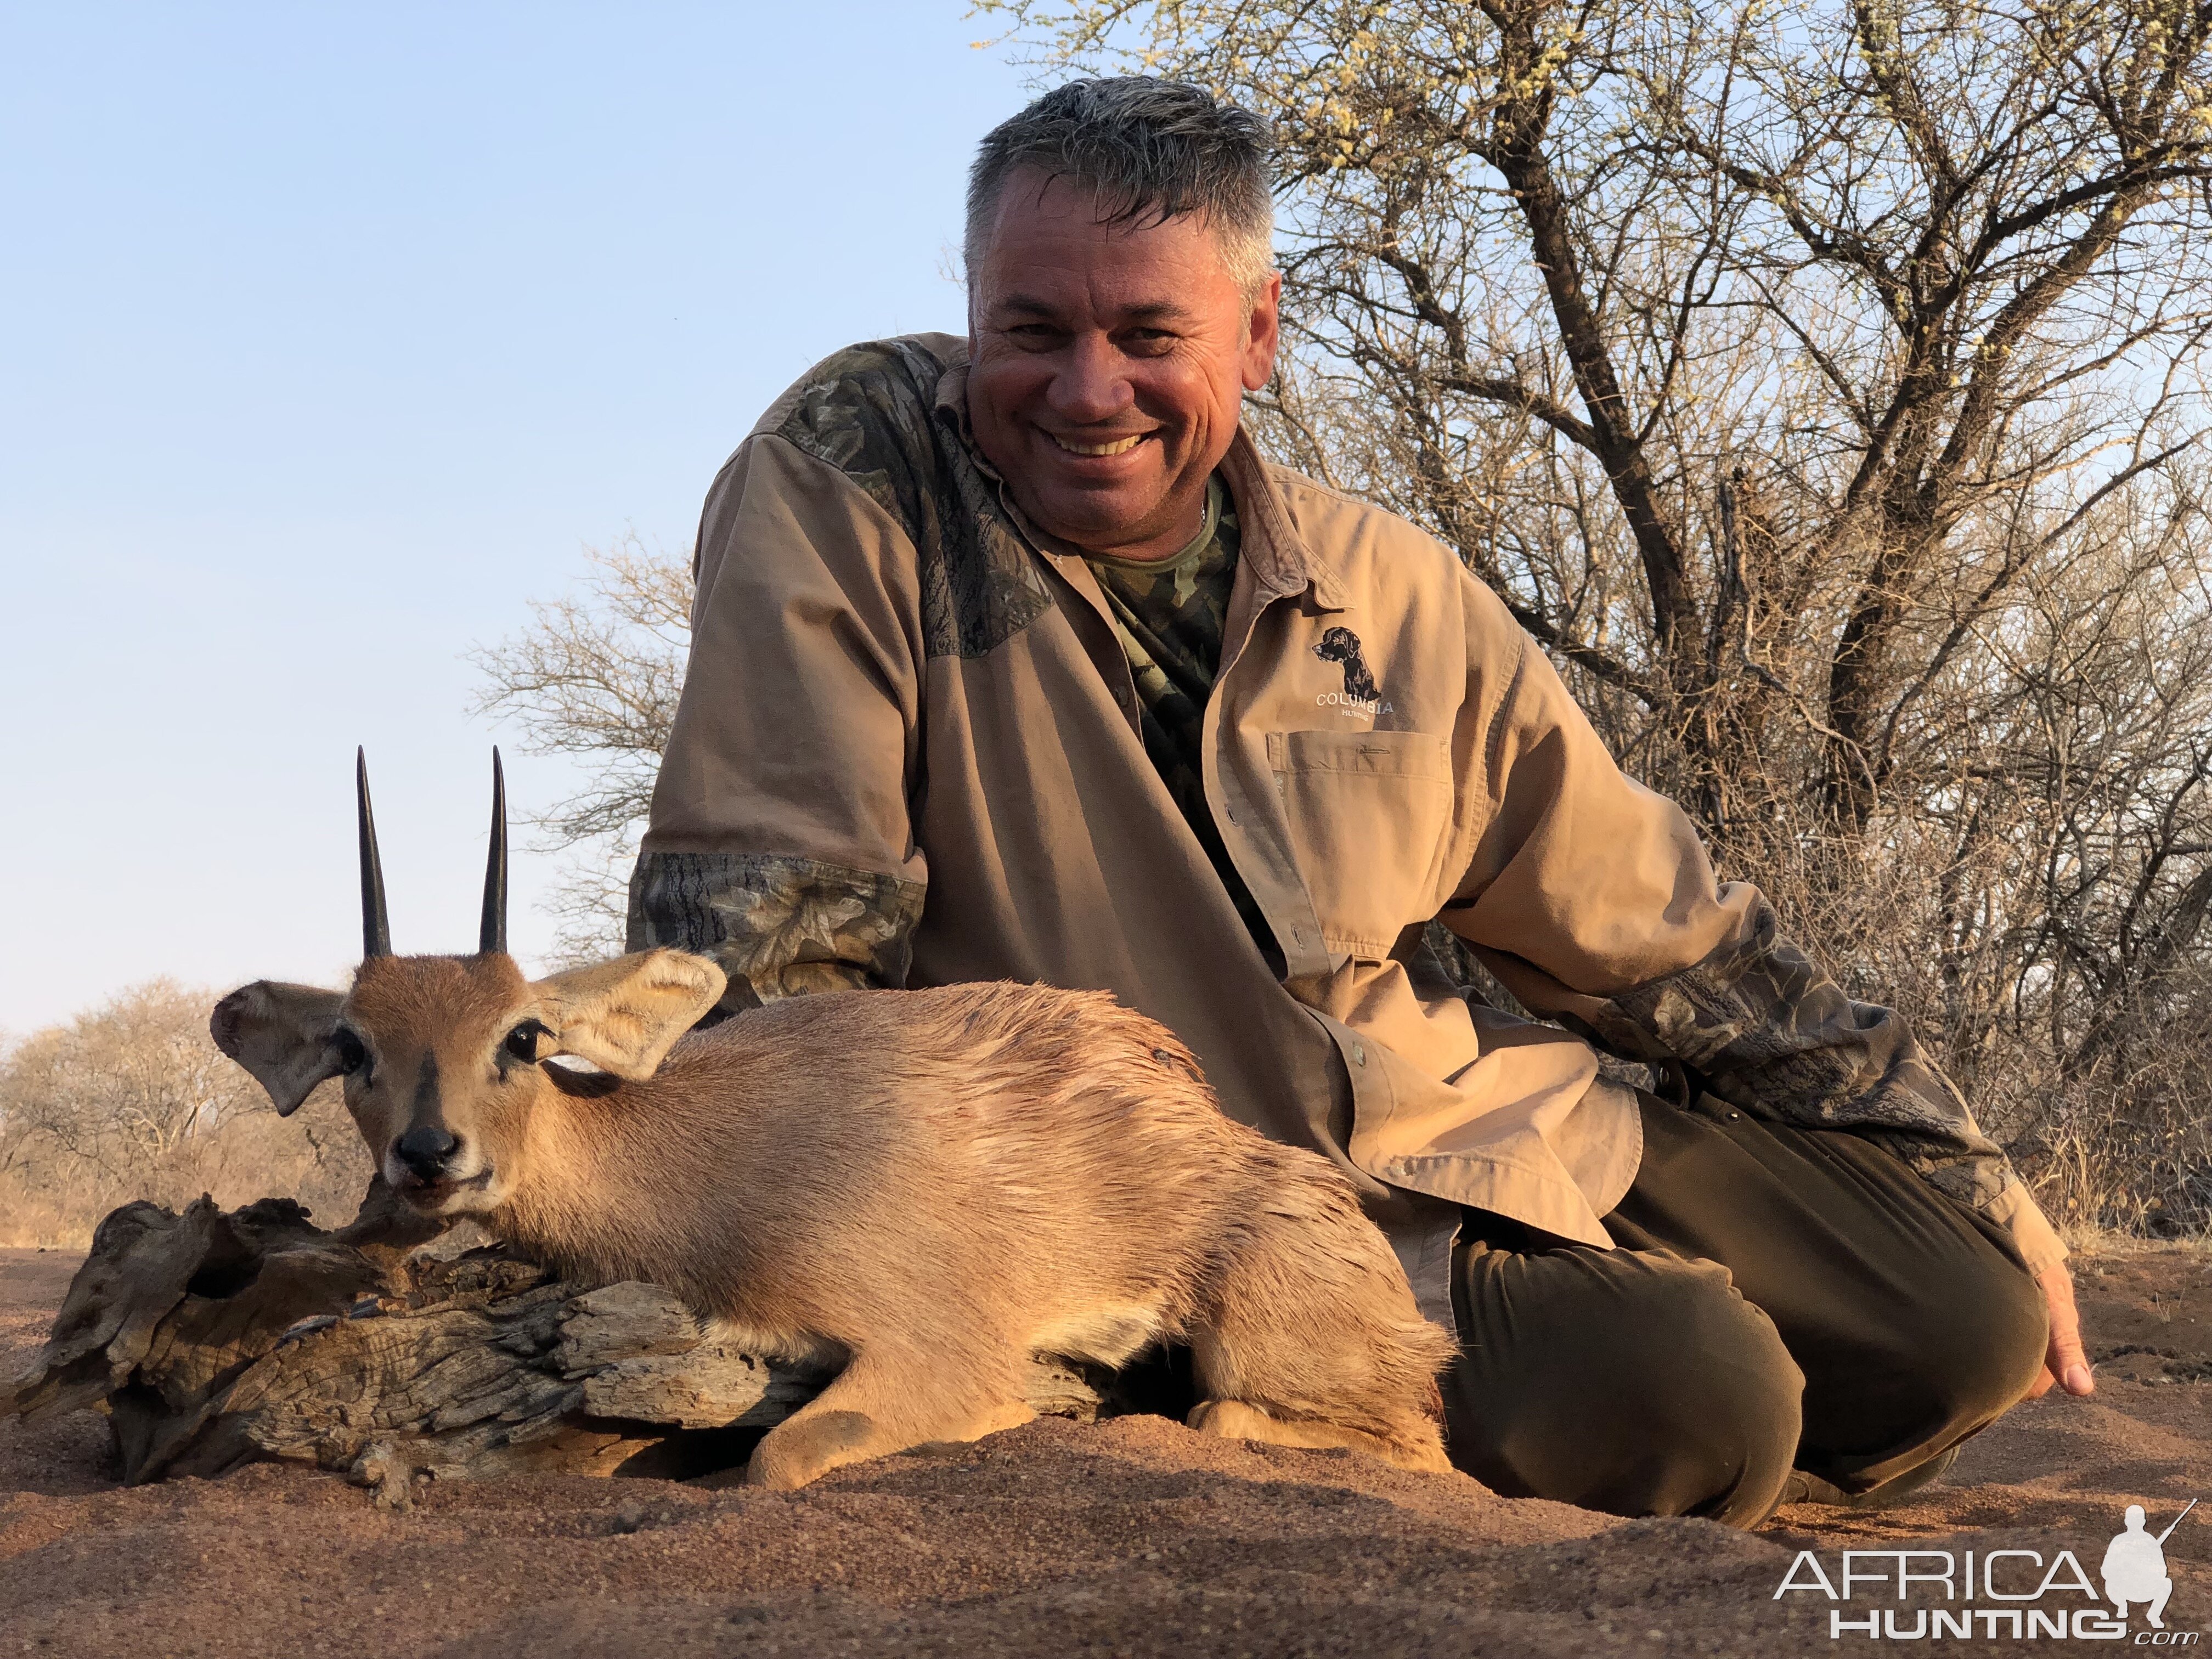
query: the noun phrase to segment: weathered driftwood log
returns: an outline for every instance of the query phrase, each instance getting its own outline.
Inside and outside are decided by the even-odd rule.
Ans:
[[[170,1474],[216,1475],[252,1461],[309,1462],[375,1487],[381,1502],[404,1506],[418,1478],[481,1478],[523,1470],[691,1476],[737,1467],[761,1434],[817,1392],[830,1375],[744,1352],[702,1325],[667,1291],[641,1283],[569,1283],[497,1246],[473,1249],[404,1212],[378,1182],[354,1223],[335,1233],[315,1228],[296,1202],[270,1199],[225,1214],[205,1196],[179,1214],[143,1201],[117,1209],[101,1224],[37,1363],[0,1390],[0,1416],[95,1409],[108,1415],[124,1480],[134,1484]],[[1028,1395],[1040,1413],[1095,1418],[1100,1392],[1073,1368],[1040,1359]]]

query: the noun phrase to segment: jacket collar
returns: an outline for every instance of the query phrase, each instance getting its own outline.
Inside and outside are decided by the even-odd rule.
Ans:
[[[1239,556],[1249,564],[1261,586],[1278,597],[1293,597],[1310,591],[1316,607],[1328,611],[1348,609],[1350,601],[1338,573],[1317,558],[1293,522],[1281,493],[1246,429],[1240,422],[1221,467],[1237,505],[1243,537]]]
[[[1293,524],[1282,497],[1244,426],[1240,423],[1221,466],[1237,509],[1243,532],[1239,556],[1270,598],[1293,597],[1311,590],[1317,608],[1329,611],[1348,608],[1349,599],[1336,573],[1317,560]],[[1002,505],[1040,548],[1051,546],[1020,514],[1004,486],[1005,482],[975,442],[965,397],[969,361],[964,343],[945,362],[934,392],[934,416],[955,433],[974,466],[999,486]]]

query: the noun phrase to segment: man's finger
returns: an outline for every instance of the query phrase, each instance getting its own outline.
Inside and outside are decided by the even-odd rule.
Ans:
[[[2045,1364],[2045,1377],[2054,1378],[2070,1395],[2085,1396],[2094,1393],[2094,1379],[2081,1337],[2079,1316],[2070,1278],[2063,1266],[2054,1266],[2039,1278],[2050,1312],[2050,1336]],[[2031,1395],[2043,1392],[2049,1383],[2039,1379],[2041,1385],[2031,1391]]]

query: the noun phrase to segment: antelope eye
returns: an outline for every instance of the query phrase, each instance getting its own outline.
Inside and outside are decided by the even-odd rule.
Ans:
[[[349,1028],[341,1026],[334,1033],[331,1041],[342,1075],[349,1075],[362,1070],[368,1063],[368,1056],[367,1047],[356,1032]]]
[[[538,1057],[538,1043],[540,1037],[549,1034],[546,1028],[538,1021],[532,1019],[520,1024],[508,1033],[503,1042],[504,1051],[514,1059],[534,1064]]]

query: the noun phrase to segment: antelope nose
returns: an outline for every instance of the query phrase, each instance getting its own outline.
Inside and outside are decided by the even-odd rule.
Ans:
[[[394,1151],[400,1160],[417,1176],[427,1180],[436,1176],[452,1158],[459,1146],[457,1138],[441,1126],[419,1125],[406,1131],[394,1142]]]

